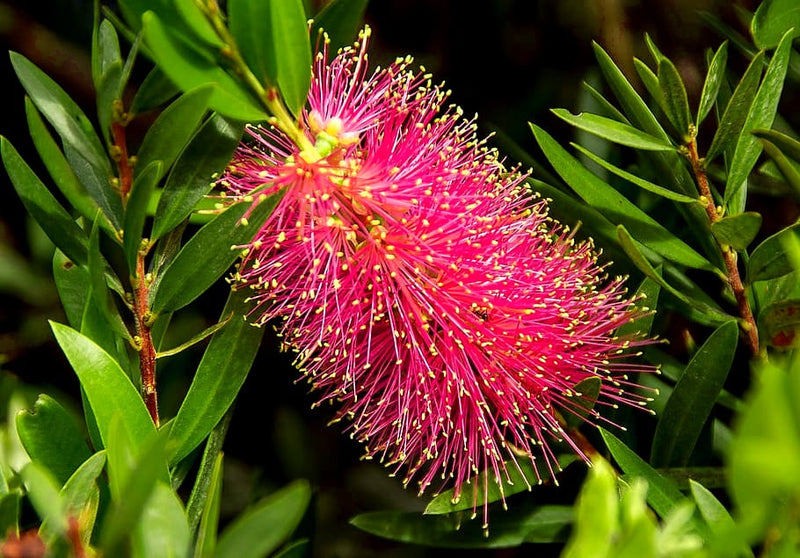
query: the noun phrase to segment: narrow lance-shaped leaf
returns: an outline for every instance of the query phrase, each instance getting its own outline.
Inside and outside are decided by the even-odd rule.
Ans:
[[[303,7],[302,0],[276,0],[268,3],[271,10],[270,22],[275,51],[280,54],[277,58],[277,79],[280,90],[288,108],[294,115],[299,116],[305,103],[310,85],[312,57],[307,22]],[[261,0],[248,0],[253,3]]]
[[[714,55],[711,62],[704,82],[697,114],[697,124],[698,128],[708,114],[715,103],[719,92],[720,86],[724,77],[727,63],[727,49],[728,41],[724,41],[717,50]]]
[[[643,150],[668,151],[674,150],[674,146],[669,143],[626,124],[594,114],[586,113],[575,115],[564,109],[550,109],[555,115],[578,128],[584,130],[613,142]]]
[[[87,259],[87,242],[86,235],[25,162],[10,142],[5,137],[0,137],[0,150],[6,170],[16,191],[28,212],[42,228],[55,245],[71,259],[78,263],[85,263]]]
[[[735,250],[740,251],[744,251],[755,238],[761,226],[762,218],[760,214],[755,212],[746,212],[735,215],[727,216],[711,224],[711,231],[715,238],[722,244],[729,245]]]
[[[776,145],[766,139],[760,138],[759,140],[762,144],[764,150],[767,154],[774,162],[779,171],[789,185],[793,188],[795,193],[800,194],[800,169],[797,164],[792,163]]]
[[[687,141],[690,132],[691,116],[685,87],[677,69],[668,58],[662,57],[658,63],[658,79],[664,98],[664,105],[668,118],[679,134],[683,143]]]
[[[771,142],[790,158],[796,162],[800,162],[800,141],[785,134],[775,130],[764,128],[756,128],[751,131],[752,134],[759,138],[765,139]]]
[[[663,92],[660,85],[658,76],[643,62],[637,58],[634,58],[634,68],[648,92],[661,109],[666,113],[665,101]]]
[[[655,467],[686,466],[702,430],[721,391],[733,361],[738,338],[738,324],[734,321],[730,321],[718,327],[695,354],[678,382],[657,424],[653,440],[650,463]]]
[[[724,201],[729,213],[734,214],[743,212],[745,206],[747,177],[754,166],[762,150],[762,144],[750,133],[752,129],[770,127],[774,119],[780,99],[792,49],[791,33],[787,32],[775,52],[768,66],[763,80],[758,90],[742,127],[730,165],[724,193]]]
[[[360,27],[369,0],[332,0],[324,5],[321,11],[314,16],[310,36],[313,42],[320,31],[326,32],[331,41],[329,47],[332,53],[353,42]]]
[[[203,507],[197,534],[194,554],[195,558],[204,558],[213,556],[216,545],[222,489],[223,455],[220,451],[214,461],[210,483]]]
[[[276,86],[278,71],[277,53],[282,51],[276,46],[273,31],[271,2],[261,2],[257,0],[229,0],[228,9],[229,28],[247,65],[261,83]]]
[[[786,252],[786,242],[789,237],[800,235],[800,224],[796,223],[767,238],[754,249],[747,263],[747,283],[779,277],[795,270]]]
[[[124,250],[131,275],[135,274],[137,254],[141,247],[144,228],[149,202],[161,174],[163,166],[162,161],[154,160],[142,172],[137,173],[125,211],[125,216],[123,232]]]

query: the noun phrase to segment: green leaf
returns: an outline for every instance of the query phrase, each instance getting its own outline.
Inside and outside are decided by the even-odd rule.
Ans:
[[[154,556],[185,557],[190,544],[191,538],[182,502],[175,493],[164,482],[158,482],[155,486],[152,495],[146,502],[141,515],[134,531],[132,545],[134,558],[148,558]]]
[[[111,420],[116,413],[124,419],[124,429],[135,445],[140,445],[156,430],[140,396],[128,377],[118,364],[101,348],[90,339],[70,327],[50,321],[56,339],[76,373],[91,405],[103,442],[107,445]]]
[[[754,249],[747,263],[747,271],[746,280],[748,284],[759,281],[775,278],[791,273],[794,269],[788,257],[785,246],[790,237],[797,237],[800,233],[800,223],[796,223],[774,234],[766,239]]]
[[[765,0],[759,4],[754,14],[750,25],[753,38],[756,45],[762,49],[768,49],[776,47],[787,32],[793,27],[792,38],[800,37],[800,7],[795,0]]]
[[[174,311],[188,304],[201,294],[223,274],[234,262],[240,254],[231,247],[244,245],[251,241],[282,196],[282,192],[270,196],[257,202],[244,201],[229,207],[198,231],[187,243],[164,271],[159,282],[153,286],[155,290],[151,305],[152,311],[157,314],[167,311]],[[249,216],[243,221],[243,216],[249,212]]]
[[[800,340],[800,299],[794,298],[781,300],[765,305],[759,313],[758,322],[760,337],[773,347],[783,349],[797,347]]]
[[[630,229],[639,241],[667,259],[682,265],[712,271],[716,268],[706,259],[676,237],[651,217],[610,186],[586,169],[541,128],[531,124],[533,132],[540,147],[555,170],[574,191],[591,206],[615,221],[624,225]]]
[[[766,128],[757,128],[750,131],[756,137],[768,140],[775,145],[790,158],[796,162],[800,162],[800,141],[778,131]]]
[[[98,326],[110,333],[114,332],[127,341],[131,340],[130,335],[117,307],[113,301],[106,280],[106,270],[112,273],[106,263],[100,251],[98,222],[96,219],[90,236],[88,262],[89,276],[91,288],[90,300],[91,310],[101,318],[103,323]],[[86,312],[85,308],[81,332],[87,334],[84,330]],[[94,334],[98,330],[93,330]]]
[[[169,462],[174,464],[187,455],[205,439],[233,402],[247,376],[260,344],[264,329],[254,327],[245,320],[249,306],[246,300],[248,293],[244,290],[231,292],[221,316],[234,315],[224,328],[214,334],[204,354],[188,392],[176,416],[170,434],[173,444]]]
[[[50,472],[62,486],[81,464],[91,455],[83,435],[78,428],[72,416],[56,401],[45,394],[40,394],[35,403],[32,411],[23,411],[18,414],[16,420],[17,432],[25,450],[34,462]]]
[[[738,339],[738,324],[734,321],[729,321],[716,329],[694,355],[677,384],[658,422],[653,439],[650,463],[655,467],[676,466],[686,466],[723,386],[731,367]]]
[[[670,190],[650,182],[609,163],[602,158],[591,152],[587,149],[575,143],[570,144],[594,162],[616,175],[637,186],[652,193],[679,203],[699,203],[699,200]]]
[[[727,49],[728,41],[724,41],[716,51],[709,66],[708,72],[706,76],[701,94],[700,102],[697,115],[697,126],[699,127],[714,105],[717,99],[719,92],[720,86],[725,75],[725,71],[727,63]]]
[[[759,140],[762,144],[764,150],[770,158],[772,158],[781,174],[789,185],[793,188],[795,193],[800,193],[800,170],[798,170],[797,165],[793,164],[776,145],[766,139],[760,138]]]
[[[228,15],[230,31],[247,65],[261,83],[271,86],[277,85],[278,73],[277,55],[282,49],[276,42],[276,38],[273,34],[273,30],[271,2],[260,2],[256,0],[229,0],[228,5]]]
[[[225,47],[224,43],[215,30],[209,20],[194,0],[177,0],[175,3],[175,9],[180,15],[182,19],[193,35],[213,47],[220,48]]]
[[[298,539],[300,540],[293,541],[289,543],[279,552],[275,556],[275,558],[304,558],[310,554],[310,539]]]
[[[104,19],[100,24],[98,31],[98,39],[96,47],[98,51],[98,67],[93,69],[93,79],[97,93],[97,110],[100,129],[106,141],[110,143],[110,124],[113,117],[114,101],[120,99],[120,93],[123,62],[121,56],[118,37],[114,28],[110,21]]]
[[[60,300],[70,325],[78,330],[80,327],[89,292],[88,286],[89,282],[88,272],[84,266],[76,265],[63,254],[60,250],[56,249],[53,258],[53,274]]]
[[[223,531],[220,537],[214,554],[215,558],[259,558],[276,550],[291,534],[299,524],[310,502],[311,490],[307,481],[295,481],[267,497],[249,508]]]
[[[182,95],[164,110],[148,130],[137,153],[137,163],[136,170],[146,170],[151,163],[157,160],[162,161],[163,165],[161,171],[165,173],[172,165],[176,158],[192,136],[202,120],[207,108],[213,90],[211,85],[204,85],[193,89]],[[160,171],[155,178],[156,183],[163,175]]]
[[[222,488],[223,455],[220,451],[214,461],[210,482],[202,511],[194,551],[194,558],[204,558],[213,556],[216,546]]]
[[[168,177],[156,210],[151,237],[152,242],[174,228],[190,214],[196,205],[208,192],[212,188],[211,180],[230,160],[243,132],[243,124],[232,121],[215,114],[200,128],[181,154]]]
[[[65,506],[60,494],[60,486],[48,471],[32,462],[26,465],[20,472],[28,497],[37,513],[43,522],[48,522],[56,533],[60,534],[66,532],[67,522]]]
[[[643,62],[637,58],[634,58],[634,67],[648,92],[653,99],[666,114],[665,98],[660,85],[658,76]]]
[[[189,91],[203,85],[212,84],[212,93],[208,101],[209,108],[234,119],[251,122],[259,122],[267,119],[267,115],[256,103],[254,98],[216,62],[215,55],[211,52],[199,52],[194,46],[187,43],[182,37],[171,32],[170,28],[152,12],[146,12],[143,17],[143,22],[145,38],[155,57],[155,61],[168,77],[184,91]]]
[[[668,58],[664,57],[658,61],[658,79],[664,98],[664,107],[668,118],[680,135],[682,141],[686,143],[689,138],[690,132],[691,116],[685,87],[677,69]]]
[[[138,88],[131,104],[129,112],[134,115],[137,115],[155,108],[161,105],[177,95],[181,91],[170,78],[158,67],[154,67],[148,74]]]
[[[276,53],[277,75],[277,82],[287,107],[295,116],[299,117],[305,104],[310,84],[312,59],[307,20],[301,0],[274,0],[268,3],[271,11],[270,23],[274,49]],[[262,0],[243,0],[252,3],[260,4]]]
[[[378,511],[361,514],[351,519],[350,523],[361,530],[385,538],[407,543],[449,548],[499,548],[516,547],[525,542],[540,543],[564,542],[573,518],[573,511],[570,506],[550,505],[531,506],[522,504],[506,512],[499,513],[492,517],[488,534],[481,522],[465,520],[461,513],[432,516],[424,516],[415,512]]]
[[[219,321],[206,328],[183,343],[170,349],[157,352],[156,357],[158,359],[176,355],[201,342],[226,326],[234,315],[230,314]]]
[[[360,28],[368,2],[368,0],[332,0],[324,5],[320,12],[314,16],[310,35],[312,40],[316,38],[320,31],[326,32],[330,40],[329,48],[331,52],[335,52],[340,48],[353,42]]]
[[[626,124],[594,114],[586,113],[575,115],[564,109],[550,109],[554,114],[574,126],[578,128],[613,142],[643,150],[670,151],[676,149],[673,145],[658,138],[650,135]]]
[[[87,240],[85,234],[34,173],[9,141],[4,137],[0,137],[0,150],[5,168],[17,193],[20,197],[26,209],[56,246],[60,249],[72,260],[78,263],[85,263],[87,259]]]
[[[722,244],[729,245],[735,250],[740,252],[745,250],[755,238],[761,226],[762,218],[760,214],[755,212],[745,212],[735,215],[727,216],[711,224],[711,231],[715,238]]]
[[[690,479],[689,484],[691,492],[700,513],[713,532],[718,532],[734,526],[733,520],[724,505],[706,488],[701,484]]]
[[[658,303],[661,286],[649,277],[645,277],[636,291],[633,298],[639,302],[636,307],[646,314],[628,323],[619,326],[615,332],[615,336],[622,338],[631,337],[639,335],[644,336],[649,336],[651,331],[653,321]],[[660,268],[655,270],[656,274],[662,275]]]
[[[763,68],[764,56],[763,52],[759,52],[751,61],[745,73],[738,84],[727,104],[711,144],[706,154],[705,159],[706,164],[710,163],[715,157],[733,146],[742,129],[756,93]]]
[[[580,558],[588,556],[610,556],[619,531],[619,497],[617,491],[617,482],[611,467],[606,461],[597,458],[591,468],[576,501],[575,526],[570,539],[561,556],[565,558]]]
[[[12,492],[0,493],[0,530],[6,534],[11,533],[18,534],[18,526],[20,514],[20,504],[22,497],[18,491]]]
[[[198,531],[211,490],[214,478],[216,459],[221,455],[224,442],[233,414],[233,407],[229,409],[212,431],[206,442],[197,474],[187,505],[187,516],[191,531],[199,536]]]
[[[163,166],[162,161],[154,160],[141,172],[136,175],[125,211],[125,218],[123,231],[124,248],[129,271],[134,275],[136,265],[137,255],[141,247],[144,228],[149,203],[158,181],[161,175]]]
[[[481,507],[485,504],[503,500],[507,497],[532,488],[539,483],[539,478],[536,468],[529,458],[520,458],[514,461],[509,460],[503,463],[500,471],[506,471],[502,478],[502,486],[497,484],[493,470],[483,471],[467,484],[463,485],[461,493],[456,500],[455,495],[455,489],[449,489],[435,496],[425,508],[424,515],[439,515],[466,510],[470,510],[472,519],[476,516],[473,509]],[[558,456],[556,471],[560,471],[576,460],[577,456],[573,454],[563,454]]]
[[[761,143],[749,132],[754,129],[770,127],[775,117],[787,72],[792,43],[790,33],[787,32],[769,64],[742,127],[730,165],[724,195],[724,202],[730,213],[741,213],[745,205],[747,177],[753,168],[762,150]]]

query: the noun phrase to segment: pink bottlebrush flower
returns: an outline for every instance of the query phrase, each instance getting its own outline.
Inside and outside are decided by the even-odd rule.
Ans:
[[[601,399],[607,403],[642,404],[642,397],[626,392],[628,372],[652,371],[652,367],[624,362],[629,346],[647,341],[615,338],[614,330],[638,315],[619,278],[608,282],[590,242],[577,243],[565,229],[548,217],[546,203],[528,194],[523,173],[505,169],[495,152],[477,139],[475,121],[463,119],[458,108],[442,108],[447,94],[424,74],[409,70],[410,58],[367,74],[367,28],[354,48],[345,49],[329,62],[326,48],[316,58],[308,106],[301,125],[313,149],[297,147],[279,128],[249,128],[251,141],[241,145],[221,183],[236,197],[285,190],[285,195],[246,251],[234,281],[253,290],[255,323],[277,322],[285,346],[298,354],[296,364],[324,400],[336,403],[354,436],[364,443],[367,453],[420,483],[420,493],[433,483],[436,491],[453,486],[456,494],[481,470],[492,472],[498,484],[508,476],[507,463],[544,456],[536,474],[552,475],[555,459],[547,443],[555,439],[569,439],[553,410],[575,412],[574,385],[591,376],[602,379]]]

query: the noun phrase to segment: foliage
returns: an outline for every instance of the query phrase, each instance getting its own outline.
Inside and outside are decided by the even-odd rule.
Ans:
[[[8,137],[0,139],[3,165],[27,212],[54,245],[53,280],[67,323],[50,322],[52,333],[79,381],[83,408],[77,413],[54,394],[36,394],[0,372],[0,402],[10,418],[0,428],[0,552],[11,553],[36,538],[52,556],[310,556],[315,487],[301,478],[251,503],[228,526],[219,523],[225,461],[222,448],[237,398],[265,334],[245,321],[251,307],[244,290],[231,290],[216,324],[191,333],[173,348],[163,346],[175,328],[171,318],[216,289],[281,198],[279,194],[229,205],[214,197],[212,189],[249,123],[297,119],[305,107],[316,30],[325,29],[335,47],[352,42],[367,4],[362,0],[332,0],[313,19],[301,0],[229,0],[224,15],[215,0],[119,0],[119,13],[96,9],[91,53],[97,114],[87,115],[63,88],[23,55],[12,51],[10,60],[25,91],[25,112],[33,145],[49,176],[40,177]],[[779,111],[782,93],[798,86],[794,40],[800,33],[800,13],[794,1],[764,0],[750,19],[753,46],[718,22],[713,24],[730,38],[710,53],[700,99],[690,99],[679,66],[648,39],[651,62],[633,62],[648,95],[643,96],[599,43],[593,46],[605,89],[587,88],[591,113],[555,107],[553,115],[588,139],[571,151],[541,125],[529,123],[540,155],[521,154],[533,167],[528,183],[550,201],[551,215],[590,237],[618,260],[612,269],[639,279],[640,318],[616,331],[621,336],[637,331],[686,343],[683,353],[652,344],[635,356],[660,367],[662,374],[632,379],[651,400],[655,418],[614,409],[601,429],[590,428],[600,383],[575,386],[583,416],[560,418],[592,466],[587,470],[568,444],[555,445],[556,478],[575,491],[540,485],[533,464],[508,462],[509,476],[492,485],[493,471],[481,472],[459,498],[449,490],[433,497],[424,513],[374,509],[351,518],[351,525],[382,538],[432,547],[501,548],[545,543],[570,558],[613,556],[791,556],[800,553],[800,362],[797,355],[800,259],[797,222],[778,226],[752,202],[759,194],[796,203],[800,189],[800,139]],[[196,344],[206,343],[172,417],[160,418],[155,377],[174,354],[191,360]],[[128,127],[144,116],[153,120],[135,154],[127,142]],[[127,104],[134,64],[149,71]],[[491,502],[491,520],[487,531],[473,510]],[[48,286],[28,280],[37,297],[54,297]],[[669,333],[681,326],[683,339]]]

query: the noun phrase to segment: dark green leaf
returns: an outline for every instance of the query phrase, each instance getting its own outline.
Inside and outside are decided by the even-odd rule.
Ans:
[[[780,300],[764,306],[759,314],[758,321],[760,337],[771,346],[783,349],[797,347],[800,342],[800,303],[800,299],[790,299]]]
[[[277,85],[278,75],[278,68],[277,55],[282,52],[281,46],[276,43],[276,38],[273,34],[273,30],[271,2],[260,2],[256,0],[229,0],[228,5],[228,14],[230,30],[243,57],[248,66],[261,83],[271,86]]]
[[[230,159],[241,137],[244,126],[215,114],[201,127],[181,154],[168,177],[156,210],[151,238],[151,242],[174,228],[190,214],[196,205],[211,188],[211,181],[217,172],[221,171]]]
[[[87,240],[85,234],[34,173],[21,157],[11,143],[5,137],[0,137],[0,152],[2,156],[4,165],[14,187],[27,210],[57,247],[63,251],[69,258],[78,263],[85,263],[87,259]]]
[[[164,164],[155,178],[156,183],[172,165],[176,158],[192,136],[206,113],[209,100],[212,94],[212,88],[209,84],[195,88],[181,96],[166,108],[149,128],[137,153],[137,177],[140,171],[144,171],[152,162],[158,160]]]
[[[203,53],[186,43],[182,37],[173,33],[153,12],[144,13],[143,19],[145,38],[153,52],[159,66],[169,78],[183,90],[188,91],[207,84],[213,84],[213,90],[208,102],[209,108],[222,114],[242,121],[255,122],[266,120],[267,115],[256,103],[250,94],[221,67],[217,64],[213,53]]]
[[[27,121],[32,139],[42,161],[45,165],[56,185],[68,201],[80,214],[89,219],[94,219],[99,207],[76,177],[65,157],[47,129],[38,111],[30,99],[26,97],[25,104]],[[113,235],[114,229],[106,218],[101,223],[105,230],[110,231]]]
[[[776,145],[766,139],[760,138],[759,140],[768,156],[774,161],[776,166],[786,181],[793,188],[795,193],[800,193],[800,172],[796,164],[792,163]]]
[[[745,121],[756,93],[763,68],[764,55],[761,51],[751,61],[745,73],[737,85],[726,107],[705,158],[707,164],[711,162],[716,156],[733,147]]]
[[[764,128],[756,128],[750,132],[757,137],[768,140],[776,146],[791,159],[800,163],[800,141],[775,130]]]
[[[550,163],[569,186],[584,200],[611,220],[629,227],[639,241],[664,257],[681,265],[713,271],[714,267],[706,259],[676,237],[651,217],[610,186],[586,169],[570,155],[550,136],[540,128],[531,124],[533,132],[542,150]]]
[[[222,315],[233,316],[225,327],[214,334],[206,350],[187,394],[177,414],[170,434],[174,444],[169,461],[175,464],[201,443],[223,416],[235,398],[249,371],[263,336],[263,330],[252,326],[245,319],[249,306],[246,301],[247,290],[232,291]]]
[[[340,48],[353,42],[360,27],[369,0],[331,0],[314,17],[311,29],[311,40],[315,39],[320,31],[324,31],[329,36],[330,42],[329,47],[331,52],[335,52]]]
[[[686,143],[689,138],[691,119],[690,111],[685,87],[677,69],[668,58],[664,57],[658,61],[658,79],[664,98],[664,107],[668,118],[680,135],[682,141]]]
[[[765,240],[754,249],[747,263],[747,283],[780,277],[793,271],[793,267],[787,255],[785,245],[789,238],[800,236],[800,224],[796,223],[771,236]]]
[[[756,94],[741,130],[730,166],[724,194],[724,201],[730,213],[739,213],[744,210],[746,195],[746,181],[762,150],[762,144],[749,131],[758,128],[769,128],[774,120],[787,71],[792,43],[790,33],[787,32],[769,64],[761,84]]]
[[[738,214],[725,217],[711,224],[711,230],[716,239],[722,244],[729,245],[735,250],[740,251],[744,251],[755,238],[761,226],[762,218],[760,214],[755,212],[745,212]]]
[[[575,115],[564,109],[550,109],[555,115],[576,127],[613,142],[643,150],[670,151],[676,149],[673,145],[659,138],[650,135],[626,124],[594,114],[586,113]]]
[[[124,248],[129,270],[134,274],[138,252],[141,247],[144,228],[147,211],[152,194],[161,175],[163,166],[162,161],[154,160],[141,172],[137,174],[125,210],[125,218],[123,231]]]
[[[240,202],[226,209],[212,221],[199,230],[187,243],[164,271],[160,282],[155,286],[151,307],[152,311],[157,314],[166,311],[176,310],[188,304],[201,294],[223,274],[233,263],[240,254],[231,247],[247,244],[261,227],[283,194],[277,193],[256,202]],[[250,214],[243,222],[243,218],[246,213]]]
[[[623,338],[638,336],[649,336],[650,334],[660,294],[661,286],[650,278],[645,276],[634,295],[634,299],[638,301],[637,307],[646,314],[628,323],[619,326],[615,332],[615,336]],[[654,271],[659,275],[662,275],[662,271],[660,267]]]
[[[641,188],[662,197],[681,203],[699,203],[699,200],[670,190],[655,184],[617,167],[606,161],[578,144],[572,143],[570,144],[594,162],[616,175]]]
[[[213,324],[179,345],[170,349],[164,350],[159,350],[157,353],[156,358],[163,358],[176,355],[197,344],[209,337],[227,325],[233,316],[233,313],[218,322]]]
[[[77,265],[67,258],[60,250],[56,249],[53,258],[53,274],[60,299],[69,323],[74,329],[79,329],[89,294],[89,279],[88,272],[84,266]]]
[[[282,550],[275,555],[275,558],[304,558],[310,554],[310,539],[299,539],[299,540],[288,543]]]
[[[198,472],[187,505],[187,517],[189,521],[190,531],[200,537],[198,530],[205,511],[214,481],[216,462],[222,451],[223,443],[233,415],[233,408],[231,407],[215,427],[209,436],[205,445]]]
[[[88,261],[89,275],[91,288],[90,303],[93,309],[102,319],[103,324],[98,324],[101,329],[110,330],[117,334],[126,341],[130,340],[130,335],[111,296],[106,280],[106,270],[109,269],[100,251],[99,238],[99,228],[96,220],[90,236]],[[85,323],[82,323],[81,333],[88,334],[84,329]]]
[[[648,92],[653,99],[666,114],[665,100],[657,75],[643,62],[637,58],[634,58],[634,67]]]
[[[93,67],[93,79],[97,93],[98,118],[101,132],[108,142],[109,138],[110,123],[112,119],[114,101],[120,98],[120,92],[123,62],[120,51],[118,36],[111,22],[105,19],[100,23],[97,35],[98,40],[95,46],[97,50],[97,68]]]
[[[248,509],[223,531],[219,539],[214,556],[218,558],[259,558],[277,549],[291,534],[295,530],[303,516],[310,501],[311,491],[307,481],[296,481],[267,497]]]
[[[439,515],[466,510],[470,510],[474,518],[474,509],[481,507],[485,504],[503,500],[507,497],[526,490],[530,491],[539,481],[537,470],[529,458],[520,458],[515,461],[510,460],[503,463],[501,470],[505,470],[502,487],[496,482],[493,470],[484,471],[471,480],[468,484],[463,485],[461,493],[456,500],[455,495],[455,489],[450,489],[435,496],[425,508],[424,514],[431,515]],[[558,463],[554,465],[558,472],[578,459],[575,454],[563,454],[558,456]]]
[[[202,511],[195,544],[194,553],[195,558],[212,557],[216,546],[222,488],[223,455],[220,451],[214,461],[210,482]]]
[[[786,32],[793,28],[792,38],[800,36],[800,5],[794,0],[765,0],[759,4],[751,21],[751,31],[756,45],[762,49],[769,49],[777,46]]]
[[[426,516],[413,512],[380,511],[361,514],[351,519],[350,523],[362,530],[378,536],[407,543],[450,548],[497,548],[516,547],[525,542],[539,543],[564,542],[573,518],[573,510],[570,506],[544,505],[540,506],[518,506],[506,512],[499,513],[492,517],[488,534],[480,522],[466,520],[461,513],[432,516]]]
[[[738,338],[738,324],[734,321],[729,321],[718,328],[696,352],[676,386],[657,424],[653,440],[650,463],[655,467],[674,466],[686,466],[717,398],[721,391],[733,361]]]
[[[64,144],[64,154],[69,164],[79,181],[90,195],[101,208],[104,216],[111,222],[115,231],[122,227],[123,209],[119,189],[113,186],[111,182],[112,176],[101,169],[91,164],[82,153],[68,144]]]
[[[76,373],[87,396],[96,419],[104,444],[108,444],[109,428],[113,416],[118,413],[124,420],[124,428],[132,441],[138,445],[142,443],[156,430],[140,396],[128,377],[116,362],[94,342],[71,328],[54,322],[50,322],[56,339]]]
[[[723,78],[724,78],[727,61],[727,48],[728,42],[724,41],[719,47],[713,57],[706,76],[701,94],[700,102],[697,115],[697,126],[699,127],[702,122],[715,104]]]
[[[301,0],[274,0],[269,3],[271,12],[270,23],[274,49],[276,53],[277,73],[277,82],[287,107],[295,116],[299,116],[305,104],[310,84],[312,58],[307,20]],[[245,0],[251,3],[261,4],[261,0]]]
[[[59,484],[63,485],[83,462],[91,456],[83,435],[70,415],[57,401],[42,393],[35,402],[33,410],[29,412],[25,411],[18,413],[16,421],[17,431],[24,448],[33,461],[51,473]]]
[[[159,67],[155,67],[148,74],[138,88],[130,107],[130,113],[136,115],[146,111],[151,110],[161,105],[178,94],[181,90],[166,75]]]

